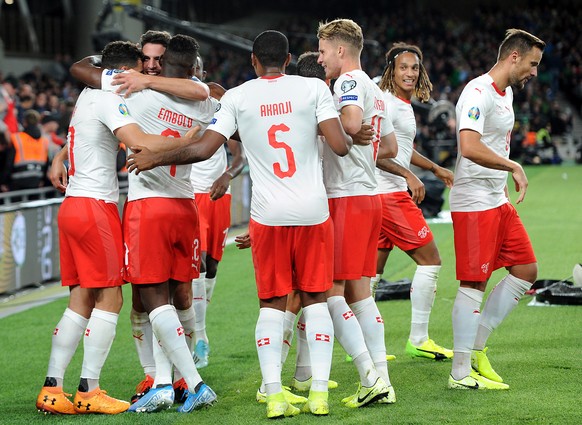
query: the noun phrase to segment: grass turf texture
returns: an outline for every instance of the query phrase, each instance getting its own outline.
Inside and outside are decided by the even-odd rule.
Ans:
[[[332,376],[341,385],[330,393],[331,416],[318,418],[305,414],[285,420],[295,423],[333,423],[352,424],[375,423],[414,424],[521,423],[578,424],[582,417],[580,400],[582,308],[576,307],[528,307],[531,296],[525,296],[513,312],[489,340],[489,356],[494,367],[511,387],[509,391],[495,392],[452,391],[446,388],[451,363],[408,358],[404,351],[409,329],[410,301],[391,301],[378,303],[385,321],[387,350],[398,357],[389,364],[391,379],[396,391],[396,405],[374,405],[361,409],[348,409],[340,403],[341,398],[355,392],[357,384],[357,373],[352,363],[346,363],[344,350],[336,343]],[[250,251],[239,251],[230,245],[220,266],[214,298],[208,309],[207,325],[211,346],[210,366],[201,370],[202,377],[218,393],[219,401],[213,408],[185,415],[170,410],[155,414],[71,417],[43,416],[35,410],[34,404],[46,372],[52,332],[67,303],[65,298],[0,320],[0,371],[0,424],[70,423],[129,424],[141,423],[251,424],[266,422],[265,405],[255,403],[255,393],[260,383],[260,372],[254,344],[254,330],[258,309]],[[560,278],[570,277],[573,264],[582,261],[582,166],[540,167],[526,169],[530,184],[525,202],[517,207],[532,239],[539,263],[539,278]],[[127,285],[124,289],[125,302],[117,329],[117,335],[101,376],[101,386],[112,396],[128,400],[142,376],[130,330],[129,317],[131,294]],[[437,297],[431,318],[430,335],[440,344],[452,348],[451,311],[457,287],[454,277],[454,259],[451,224],[432,224],[432,228],[441,254],[443,266],[440,275]],[[391,280],[412,276],[416,267],[405,254],[395,251],[389,260],[384,277]],[[65,391],[75,393],[82,361],[82,347],[78,348],[65,377]],[[294,371],[295,341],[283,371],[283,382],[288,384]],[[505,274],[498,270],[492,277],[488,290]],[[511,187],[512,199],[517,198]]]

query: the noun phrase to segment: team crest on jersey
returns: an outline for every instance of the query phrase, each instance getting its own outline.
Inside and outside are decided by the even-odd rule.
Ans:
[[[215,110],[215,112],[218,112],[221,108],[221,103],[217,103]]]
[[[342,92],[345,93],[355,88],[357,84],[355,80],[347,80],[343,82],[342,81],[341,88]]]
[[[478,107],[472,107],[468,112],[468,117],[473,120],[476,121],[479,119],[480,115],[480,111]]]
[[[127,107],[124,103],[120,103],[118,108],[120,113],[124,116],[126,116],[128,115],[128,111]]]

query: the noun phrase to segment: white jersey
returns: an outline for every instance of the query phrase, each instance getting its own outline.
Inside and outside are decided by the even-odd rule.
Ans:
[[[248,159],[250,175],[253,182],[251,204],[251,218],[261,224],[272,226],[315,225],[322,223],[329,217],[328,204],[323,181],[318,151],[317,124],[329,119],[339,119],[328,86],[319,79],[288,75],[255,79],[227,91],[221,100],[221,107],[215,115],[215,122],[208,127],[228,138],[238,129]]]
[[[505,158],[509,158],[510,138],[514,123],[513,98],[512,88],[508,86],[505,92],[501,92],[495,85],[492,79],[487,73],[470,81],[462,92],[456,107],[457,127],[457,140],[459,145],[459,136],[460,130],[467,129],[473,130],[481,134],[481,141],[498,155]],[[498,207],[508,201],[504,191],[507,181],[508,172],[483,167],[463,157],[459,146],[453,187],[450,193],[450,203],[451,211],[467,212],[472,211],[482,211]]]
[[[212,184],[227,170],[228,165],[226,149],[222,146],[209,159],[192,164],[192,168],[190,178],[195,193],[207,193],[211,190]],[[230,187],[229,187],[226,193],[230,193]]]
[[[217,104],[216,100],[192,101],[147,89],[133,94],[126,99],[130,115],[137,120],[146,133],[178,138],[183,136],[190,129],[200,124],[203,131],[212,119]],[[190,182],[191,164],[162,166],[143,172],[138,175],[130,172],[128,176],[129,183],[128,200],[132,200],[155,197],[172,198],[193,198],[194,191]],[[111,84],[115,71],[106,69],[102,74],[102,86],[104,90],[112,90],[115,88]],[[128,154],[132,151],[128,147]]]
[[[135,120],[129,116],[127,107],[124,99],[116,94],[96,89],[85,88],[80,95],[75,106],[68,133],[68,150],[70,166],[66,196],[87,197],[117,203],[119,198],[119,190],[116,166],[116,161],[119,142],[113,133],[117,129],[129,124],[136,124]]]
[[[323,158],[324,180],[328,197],[332,198],[375,194],[377,184],[375,176],[375,163],[377,156],[380,138],[394,131],[391,123],[388,119],[382,92],[363,70],[355,70],[339,76],[334,85],[334,101],[338,111],[349,105],[356,105],[362,109],[364,123],[372,125],[377,134],[376,139],[368,146],[353,145],[348,154],[343,157],[336,156],[328,146],[324,146]]]
[[[396,157],[391,160],[404,168],[409,169],[414,145],[414,140],[416,133],[416,121],[413,109],[410,101],[396,96],[388,91],[384,91],[384,96],[389,117],[393,124],[398,146],[398,152]],[[405,178],[376,168],[376,177],[378,185],[377,193],[382,194],[407,191],[408,187]]]

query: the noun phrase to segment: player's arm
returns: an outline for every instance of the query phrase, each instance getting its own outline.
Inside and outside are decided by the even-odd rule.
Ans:
[[[114,132],[116,137],[129,148],[133,151],[138,146],[142,147],[145,146],[153,153],[155,153],[172,150],[183,146],[194,141],[188,136],[181,138],[167,137],[144,133],[138,125],[134,123],[117,128]]]
[[[406,181],[407,185],[411,192],[412,200],[419,205],[423,200],[425,196],[425,187],[423,182],[410,170],[400,165],[390,158],[386,158],[382,159],[377,159],[376,165],[379,169],[404,178]]]
[[[517,201],[518,204],[524,200],[528,185],[528,181],[524,171],[520,164],[507,158],[501,157],[492,150],[481,141],[481,134],[476,131],[468,129],[460,130],[459,139],[460,154],[471,161],[486,168],[506,171],[511,173],[515,184],[515,189],[520,193]]]
[[[68,158],[68,143],[63,146],[63,147],[53,158],[48,174],[49,179],[54,187],[62,192],[65,192],[68,182],[68,174],[67,169],[64,163]]]
[[[335,153],[340,156],[346,156],[353,144],[353,141],[351,137],[344,129],[338,118],[330,118],[319,123],[319,127],[324,137],[326,142]]]
[[[196,142],[185,145],[173,150],[164,152],[153,152],[142,144],[131,148],[134,153],[128,156],[128,171],[131,172],[135,170],[137,175],[142,171],[148,170],[158,166],[176,164],[174,165],[187,164],[202,161],[210,158],[227,140],[225,136],[215,131],[207,129],[201,138]]]
[[[241,143],[235,140],[229,139],[227,142],[228,148],[232,156],[232,160],[230,165],[222,175],[215,181],[213,183],[210,189],[210,200],[216,200],[222,197],[228,189],[231,180],[240,174],[244,167],[245,157],[243,148]]]
[[[396,137],[393,131],[385,135],[380,138],[377,159],[396,158],[398,151],[398,146]]]
[[[209,88],[210,92],[210,96],[218,100],[220,100],[225,93],[226,93],[226,89],[219,84],[214,82],[209,82],[205,84],[207,84]]]
[[[454,176],[453,172],[445,168],[438,165],[415,150],[413,148],[411,160],[411,164],[412,164],[424,170],[430,171],[438,178],[445,183],[447,187],[451,188],[453,184]]]
[[[344,129],[347,134],[352,135],[357,134],[360,130],[363,120],[363,111],[359,106],[355,105],[347,105],[341,108],[340,117],[341,123]]]
[[[143,74],[133,70],[129,70],[128,72],[120,73],[113,77],[112,85],[119,86],[116,92],[121,93],[125,91],[124,97],[128,97],[131,93],[149,88],[161,92],[185,99],[202,101],[207,99],[210,93],[209,88],[205,83],[183,78],[172,78]]]
[[[97,65],[101,63],[101,55],[92,55],[84,58],[74,63],[70,68],[70,73],[74,78],[92,88],[101,89],[101,82],[102,68]]]

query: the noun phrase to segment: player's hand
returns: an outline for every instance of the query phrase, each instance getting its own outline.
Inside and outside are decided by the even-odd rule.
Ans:
[[[440,166],[436,166],[436,168],[433,173],[436,177],[440,179],[449,189],[453,186],[454,179],[454,175],[453,172],[445,168]]]
[[[48,175],[49,179],[54,187],[61,192],[65,192],[68,182],[68,173],[63,161],[57,156],[53,161],[48,171]]]
[[[116,91],[117,94],[123,94],[123,97],[128,97],[131,93],[140,91],[144,89],[148,88],[149,76],[138,72],[134,70],[129,70],[129,71],[121,73],[116,74],[113,78],[112,85],[120,87]]]
[[[519,192],[519,196],[516,202],[516,204],[523,202],[526,194],[528,184],[528,180],[523,169],[519,164],[514,162],[514,170],[512,173],[512,177],[514,181],[515,185],[515,191]]]
[[[210,96],[214,98],[215,99],[220,100],[226,91],[226,89],[219,84],[214,82],[205,83],[208,85],[210,92]]]
[[[372,126],[367,124],[362,124],[361,128],[355,135],[351,135],[354,145],[358,145],[365,146],[371,144],[374,138],[375,134]]]
[[[236,245],[238,249],[246,249],[250,247],[251,245],[251,241],[249,232],[246,232],[246,233],[239,235],[235,237],[235,245]]]
[[[156,161],[157,157],[157,154],[152,153],[149,149],[144,146],[135,146],[131,148],[133,153],[128,156],[126,166],[129,172],[135,171],[136,176],[143,171],[149,170],[154,168],[158,165]]]
[[[410,172],[406,179],[407,184],[410,191],[411,191],[411,195],[412,199],[416,204],[420,204],[424,200],[425,196],[425,186],[423,182],[414,174]]]
[[[231,178],[226,172],[215,181],[213,183],[210,189],[209,195],[211,200],[215,201],[221,198],[225,194],[228,189]]]
[[[202,136],[198,133],[200,133],[201,127],[200,125],[196,125],[187,132],[184,136],[184,138],[188,138],[193,140],[190,141],[195,141],[199,139]]]

